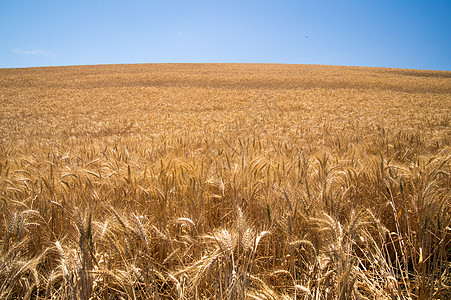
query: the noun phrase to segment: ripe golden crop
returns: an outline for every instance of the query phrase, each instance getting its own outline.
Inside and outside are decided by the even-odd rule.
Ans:
[[[451,178],[451,72],[372,68],[295,65],[232,64],[147,64],[11,69],[0,69],[0,203],[2,212],[0,222],[0,298],[56,299],[77,298],[233,299],[443,299],[451,297],[451,207],[450,198]]]

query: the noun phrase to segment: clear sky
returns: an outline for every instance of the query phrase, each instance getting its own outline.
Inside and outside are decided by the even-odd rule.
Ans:
[[[0,0],[0,68],[41,66],[132,63],[187,63],[207,62],[323,64],[442,70],[451,70],[451,0],[438,1],[432,0],[417,1],[413,0],[306,1],[224,0],[181,1],[85,0],[75,1],[27,0]]]

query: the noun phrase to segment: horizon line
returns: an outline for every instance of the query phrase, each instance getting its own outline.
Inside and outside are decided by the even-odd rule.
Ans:
[[[451,70],[445,69],[430,69],[402,67],[382,66],[353,65],[333,64],[307,63],[293,63],[271,62],[136,62],[134,63],[110,63],[88,64],[78,64],[56,65],[50,65],[18,67],[0,67],[0,70],[26,69],[47,68],[83,67],[104,66],[137,65],[206,65],[246,65],[278,65],[319,66],[340,67],[363,68],[393,69],[408,70],[428,71],[441,72],[451,72]]]

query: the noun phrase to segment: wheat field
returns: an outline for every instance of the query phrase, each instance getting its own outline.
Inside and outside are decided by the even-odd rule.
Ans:
[[[58,67],[21,69],[0,69],[0,299],[451,299],[451,72],[329,66],[252,64],[144,64]]]

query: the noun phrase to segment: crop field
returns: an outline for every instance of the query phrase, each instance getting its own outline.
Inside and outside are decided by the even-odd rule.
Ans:
[[[144,64],[58,67],[0,70],[0,299],[451,299],[451,72],[329,66],[260,64]]]

